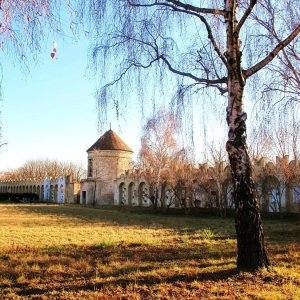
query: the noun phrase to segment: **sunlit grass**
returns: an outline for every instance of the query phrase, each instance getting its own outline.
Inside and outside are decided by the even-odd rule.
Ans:
[[[175,216],[154,214],[150,211],[130,210],[111,208],[96,209],[78,206],[3,204],[0,209],[0,299],[133,299],[300,299],[300,225],[298,220],[266,220],[264,224],[269,252],[274,266],[270,271],[264,270],[254,273],[238,273],[235,268],[236,245],[233,220],[220,218]]]

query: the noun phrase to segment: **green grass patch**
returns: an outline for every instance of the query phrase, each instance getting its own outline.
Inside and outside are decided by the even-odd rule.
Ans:
[[[271,270],[263,270],[253,274],[237,272],[235,267],[236,245],[233,219],[210,217],[171,216],[153,213],[149,210],[129,210],[111,207],[93,209],[88,207],[39,204],[0,204],[0,299],[182,299],[300,299],[300,223],[296,220],[265,220],[264,225],[267,244],[273,266]]]

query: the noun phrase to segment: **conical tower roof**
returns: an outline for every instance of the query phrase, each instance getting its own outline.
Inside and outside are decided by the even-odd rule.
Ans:
[[[87,152],[95,150],[120,150],[122,151],[133,152],[125,143],[114,131],[110,130],[108,130],[87,150]]]

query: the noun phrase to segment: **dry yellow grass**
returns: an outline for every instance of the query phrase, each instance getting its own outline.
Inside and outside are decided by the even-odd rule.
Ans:
[[[254,274],[237,272],[235,268],[235,244],[233,220],[217,218],[158,215],[149,211],[129,210],[114,208],[93,209],[84,207],[35,204],[1,204],[0,212],[0,299],[182,299],[300,299],[300,226],[299,221],[268,220],[264,221],[268,246],[274,267],[271,271],[263,270]]]

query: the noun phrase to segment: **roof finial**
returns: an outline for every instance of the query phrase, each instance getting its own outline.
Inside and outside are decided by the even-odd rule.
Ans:
[[[111,121],[110,123],[110,131],[111,129]]]

